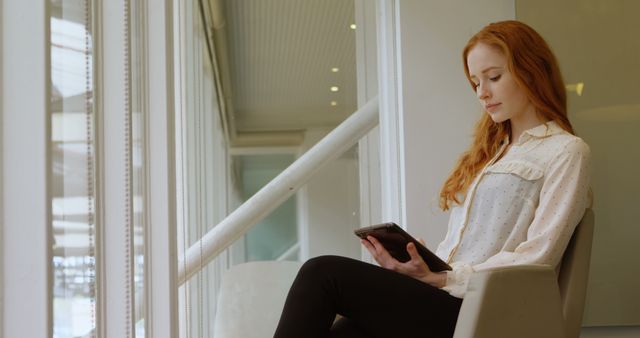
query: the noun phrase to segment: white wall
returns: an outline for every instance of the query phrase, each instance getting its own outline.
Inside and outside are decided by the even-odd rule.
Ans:
[[[636,337],[640,337],[640,272],[640,250],[637,245],[640,234],[638,219],[640,215],[635,196],[640,188],[640,178],[637,174],[640,163],[640,148],[624,146],[638,143],[640,128],[640,86],[637,80],[640,75],[640,23],[635,16],[627,13],[640,13],[640,1],[567,0],[560,2],[549,0],[517,1],[517,17],[539,31],[550,45],[558,59],[566,84],[584,83],[584,89],[580,97],[574,92],[568,92],[569,116],[577,133],[590,145],[593,165],[592,187],[594,194],[594,212],[596,216],[589,283],[583,324],[587,326],[636,326]]]
[[[593,327],[583,328],[580,335],[581,338],[635,338],[640,337],[640,327],[636,326],[630,326],[626,327]]]
[[[448,213],[442,213],[438,207],[438,197],[441,186],[459,156],[470,144],[472,128],[479,117],[481,108],[464,75],[461,53],[464,46],[472,34],[490,22],[515,18],[514,0],[494,0],[474,1],[404,0],[400,2],[400,79],[403,90],[400,100],[404,122],[405,161],[404,165],[406,213],[407,229],[413,234],[424,238],[428,246],[434,249],[445,236],[448,217]]]

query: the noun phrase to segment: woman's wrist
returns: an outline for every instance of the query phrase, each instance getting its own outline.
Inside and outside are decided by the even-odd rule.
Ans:
[[[435,287],[440,288],[444,287],[446,284],[447,276],[446,272],[431,272],[422,279],[423,281],[424,282],[430,285]]]

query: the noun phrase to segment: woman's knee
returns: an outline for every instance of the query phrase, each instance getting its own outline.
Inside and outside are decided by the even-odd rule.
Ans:
[[[304,263],[300,269],[299,275],[316,275],[325,276],[330,275],[343,264],[348,258],[343,257],[339,256],[329,255],[325,255],[312,258],[308,260]]]

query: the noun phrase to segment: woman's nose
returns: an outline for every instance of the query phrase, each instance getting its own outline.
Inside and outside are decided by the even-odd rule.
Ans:
[[[480,99],[484,99],[490,97],[490,93],[486,86],[482,83],[478,85],[476,90],[477,96]]]

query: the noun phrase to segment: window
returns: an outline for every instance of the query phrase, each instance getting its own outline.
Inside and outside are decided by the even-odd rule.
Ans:
[[[52,198],[51,202],[53,243],[53,337],[73,337],[87,335],[96,328],[96,254],[95,169],[94,88],[93,19],[91,3],[87,1],[65,1],[51,1],[50,33],[51,49],[51,141],[50,148],[52,156],[51,171]]]

